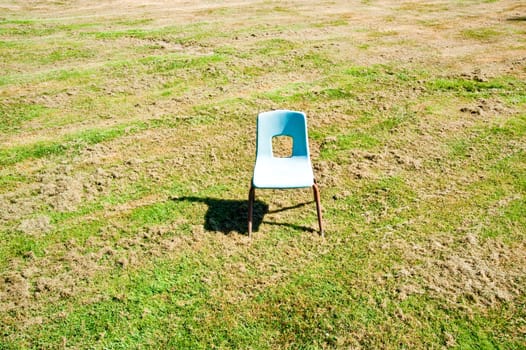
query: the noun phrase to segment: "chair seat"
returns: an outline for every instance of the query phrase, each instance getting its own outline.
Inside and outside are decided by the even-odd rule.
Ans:
[[[264,157],[257,158],[254,170],[253,181],[253,186],[257,188],[265,188],[269,189],[276,188],[294,188],[311,187],[314,183],[314,178],[312,168],[309,157],[303,156],[293,156],[289,158]]]

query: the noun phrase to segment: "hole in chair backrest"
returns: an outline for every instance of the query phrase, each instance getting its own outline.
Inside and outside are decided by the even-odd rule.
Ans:
[[[272,137],[272,149],[274,157],[282,158],[291,157],[293,148],[293,138],[289,136],[285,135],[280,135]]]

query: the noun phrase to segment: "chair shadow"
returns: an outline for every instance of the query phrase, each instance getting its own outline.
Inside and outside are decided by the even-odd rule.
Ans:
[[[221,199],[205,197],[186,196],[171,199],[178,202],[186,201],[194,203],[204,203],[209,207],[204,218],[204,229],[207,231],[221,232],[226,235],[235,232],[248,235],[248,200],[239,200]],[[275,213],[304,206],[309,203],[305,203],[272,211],[269,211],[269,205],[259,200],[255,200],[253,210],[253,231],[256,232],[263,221],[264,216],[268,213]],[[265,221],[265,224],[284,226],[311,232],[316,231],[311,228],[293,224],[272,222]]]
[[[204,218],[204,229],[210,231],[221,232],[225,234],[236,232],[243,234],[248,234],[248,200],[242,200],[218,199],[217,198],[186,196],[187,197],[174,198],[173,201],[186,201],[196,203],[204,203],[209,207]],[[253,221],[253,230],[257,232],[264,216],[268,211],[268,205],[260,200],[256,200],[254,204]]]
[[[510,21],[526,21],[526,16],[516,16],[508,18],[505,20]]]

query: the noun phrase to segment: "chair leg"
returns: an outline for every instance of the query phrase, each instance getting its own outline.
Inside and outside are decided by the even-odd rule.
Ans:
[[[249,195],[248,202],[249,200],[248,207],[248,236],[251,237],[252,233],[253,212],[253,209],[255,197],[255,189],[252,184],[249,191]]]
[[[324,237],[324,234],[322,222],[322,216],[320,198],[320,194],[318,185],[315,182],[312,187],[313,188],[314,198],[316,202],[317,214],[318,218],[318,222],[321,236]]]

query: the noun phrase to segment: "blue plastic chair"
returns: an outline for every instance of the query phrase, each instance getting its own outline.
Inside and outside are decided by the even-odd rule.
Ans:
[[[282,110],[259,113],[257,120],[257,135],[256,158],[249,196],[248,231],[250,237],[252,232],[253,208],[256,188],[265,189],[283,189],[312,187],[316,204],[320,234],[324,235],[323,229],[319,189],[314,178],[309,151],[306,115],[302,112]],[[288,157],[275,157],[272,148],[272,139],[278,136],[288,136],[292,138],[292,155]]]

